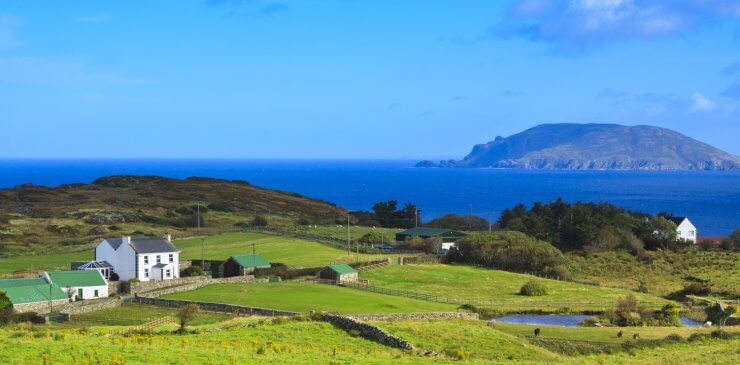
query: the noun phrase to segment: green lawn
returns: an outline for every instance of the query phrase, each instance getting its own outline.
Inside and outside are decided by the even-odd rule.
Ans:
[[[612,309],[616,304],[616,299],[634,292],[625,290],[601,287],[539,278],[528,275],[462,265],[440,265],[395,265],[360,273],[360,278],[369,280],[371,285],[456,298],[496,302],[488,306],[496,309],[514,311],[541,309],[542,310],[556,310],[562,307],[567,307],[574,311]],[[520,296],[518,292],[522,285],[533,278],[545,284],[549,291],[548,295],[536,297]],[[665,300],[653,296],[635,293],[643,302],[665,303]]]
[[[561,356],[532,345],[526,340],[488,327],[484,321],[461,320],[408,320],[378,321],[373,323],[392,334],[408,340],[416,346],[428,350],[433,350],[451,357],[466,358],[473,360],[513,361],[529,361],[536,362],[561,361]]]
[[[385,243],[395,243],[395,234],[402,231],[402,229],[375,227],[352,226],[350,229],[350,236],[352,240],[358,239],[369,233],[379,233],[384,239]],[[347,238],[347,227],[346,226],[319,226],[315,228],[303,226],[304,227],[298,227],[294,230],[304,233],[330,237],[332,237],[344,240]]]
[[[72,261],[92,260],[93,256],[92,249],[83,251],[64,253],[58,253],[45,255],[25,256],[18,256],[6,258],[0,258],[0,277],[11,274],[20,275],[27,275],[30,270],[31,275],[35,275],[38,271],[69,269]]]
[[[677,334],[685,338],[689,337],[692,333],[710,333],[718,328],[664,327],[613,327],[609,328],[589,327],[575,327],[549,326],[495,322],[496,329],[513,335],[531,337],[535,328],[541,328],[540,338],[551,339],[587,341],[618,343],[630,340],[635,333],[639,333],[641,339],[662,339],[671,334]],[[727,327],[727,331],[740,332],[740,328],[734,327]],[[624,332],[621,339],[616,336],[620,330]]]
[[[191,291],[172,294],[163,297],[165,298],[234,304],[281,310],[302,312],[315,311],[324,311],[359,314],[374,313],[442,312],[456,310],[456,305],[436,303],[400,297],[390,296],[366,292],[348,288],[327,285],[283,282],[266,284],[221,284],[211,285]]]
[[[131,326],[143,324],[166,316],[175,317],[178,309],[136,304],[128,304],[123,306],[95,311],[72,316],[72,321],[55,324],[53,326],[68,327],[99,326]],[[194,325],[200,325],[211,324],[230,319],[232,316],[223,313],[207,312],[200,312],[191,324]]]

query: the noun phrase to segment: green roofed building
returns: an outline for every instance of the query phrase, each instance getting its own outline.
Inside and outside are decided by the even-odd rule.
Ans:
[[[70,271],[64,271],[48,272],[44,273],[43,278],[52,283],[59,286],[63,290],[68,293],[70,298],[74,300],[81,300],[99,298],[108,296],[108,284],[99,270],[72,270]]]
[[[350,266],[346,264],[336,264],[327,267],[318,272],[318,277],[321,279],[339,281],[344,281],[348,282],[352,281],[357,281],[358,277],[358,271]]]
[[[246,255],[238,255],[229,257],[220,267],[221,277],[230,277],[247,275],[253,273],[255,269],[271,268],[271,264],[259,254],[248,254]]]
[[[48,306],[50,293],[53,306],[63,304],[68,302],[69,298],[63,290],[57,285],[51,285],[41,278],[23,278],[19,279],[0,279],[0,291],[4,292],[8,298],[13,304],[15,310],[22,312],[27,311],[31,311],[44,312],[48,311]]]

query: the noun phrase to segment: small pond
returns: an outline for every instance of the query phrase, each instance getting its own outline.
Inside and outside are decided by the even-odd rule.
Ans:
[[[543,325],[559,326],[574,327],[578,327],[580,322],[591,316],[589,315],[555,315],[533,314],[523,314],[521,315],[511,315],[495,318],[497,322]],[[701,326],[703,324],[681,316],[680,320],[683,325],[689,327]]]
[[[523,314],[521,315],[511,315],[495,318],[495,320],[499,322],[544,325],[575,327],[579,326],[579,323],[589,317],[591,315],[550,315],[528,314]]]

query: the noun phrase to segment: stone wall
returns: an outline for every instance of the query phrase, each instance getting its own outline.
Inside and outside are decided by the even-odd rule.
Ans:
[[[118,298],[102,298],[102,299],[79,301],[70,303],[64,306],[59,312],[69,315],[85,313],[94,311],[102,309],[112,308],[120,306],[123,302],[123,300]]]
[[[133,300],[138,303],[166,307],[174,307],[176,308],[190,304],[197,304],[202,310],[215,312],[234,313],[254,315],[265,316],[293,316],[298,315],[301,313],[262,308],[218,303],[203,302],[145,297],[137,296]]]
[[[49,313],[49,301],[44,302],[31,303],[21,304],[17,304],[13,305],[13,309],[18,312],[26,312]],[[69,299],[60,299],[52,301],[53,310],[56,311],[69,303]]]
[[[198,289],[198,288],[213,284],[236,283],[267,283],[269,279],[256,279],[252,276],[242,276],[244,277],[221,278],[202,280],[196,281],[175,286],[167,287],[158,290],[148,291],[145,293],[147,297],[157,297],[170,294]]]
[[[409,350],[414,350],[414,345],[399,337],[394,336],[382,329],[378,327],[348,316],[337,315],[324,312],[322,312],[322,319],[331,323],[335,326],[343,329],[349,332],[354,331],[358,332],[362,337],[382,344],[391,347]]]
[[[108,284],[108,293],[111,295],[117,294],[122,291],[121,290],[122,282],[118,281],[109,281]]]
[[[409,319],[413,320],[434,319],[464,319],[479,320],[479,313],[457,312],[432,312],[430,313],[412,313],[390,314],[351,314],[346,316],[362,321],[373,321],[396,320],[404,320]]]
[[[132,293],[130,294],[148,292],[167,287],[210,280],[210,277],[206,276],[197,276],[193,277],[188,277],[165,280],[153,280],[145,282],[128,282],[126,281],[120,282],[122,293]]]

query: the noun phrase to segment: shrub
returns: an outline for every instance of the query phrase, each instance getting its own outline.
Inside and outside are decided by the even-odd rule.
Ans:
[[[681,326],[679,318],[679,310],[676,304],[672,302],[665,304],[661,309],[660,314],[660,320],[661,324],[665,325],[676,326]]]
[[[701,282],[694,282],[687,284],[684,288],[682,292],[683,295],[694,295],[703,296],[711,294],[712,291],[710,286],[708,284]]]
[[[541,283],[535,280],[531,280],[522,286],[519,292],[520,295],[529,296],[542,296],[547,295],[547,288]]]
[[[252,219],[251,224],[253,226],[261,227],[265,227],[268,226],[268,222],[267,219],[262,216],[258,215]]]
[[[179,329],[180,332],[184,332],[187,325],[194,320],[197,315],[199,314],[200,310],[199,305],[192,303],[184,306],[180,308],[176,314],[179,324],[180,328]]]
[[[624,297],[618,298],[617,310],[616,311],[617,319],[616,323],[620,326],[634,326],[641,323],[641,317],[639,313],[639,299],[634,294],[630,294]]]
[[[299,220],[298,218],[297,224],[303,226],[309,225],[312,223],[306,218],[300,218]]]
[[[229,204],[225,202],[213,202],[215,203],[210,203],[207,208],[215,211],[226,212],[232,212],[233,210],[232,206]]]
[[[664,338],[666,339],[664,340],[676,342],[681,342],[683,341],[683,337],[682,337],[678,334],[672,333],[674,334],[670,334]]]
[[[175,212],[181,215],[189,215],[193,214],[193,211],[188,207],[182,207],[175,209]]]
[[[548,267],[553,268],[560,267],[565,263],[565,259],[561,252],[549,243],[541,241],[520,232],[494,232],[490,233],[477,233],[471,234],[461,239],[456,242],[457,250],[451,250],[448,254],[448,260],[478,264],[505,270],[519,271],[542,272]]]
[[[204,272],[200,266],[191,266],[181,271],[180,276],[181,277],[186,277],[203,276]]]

